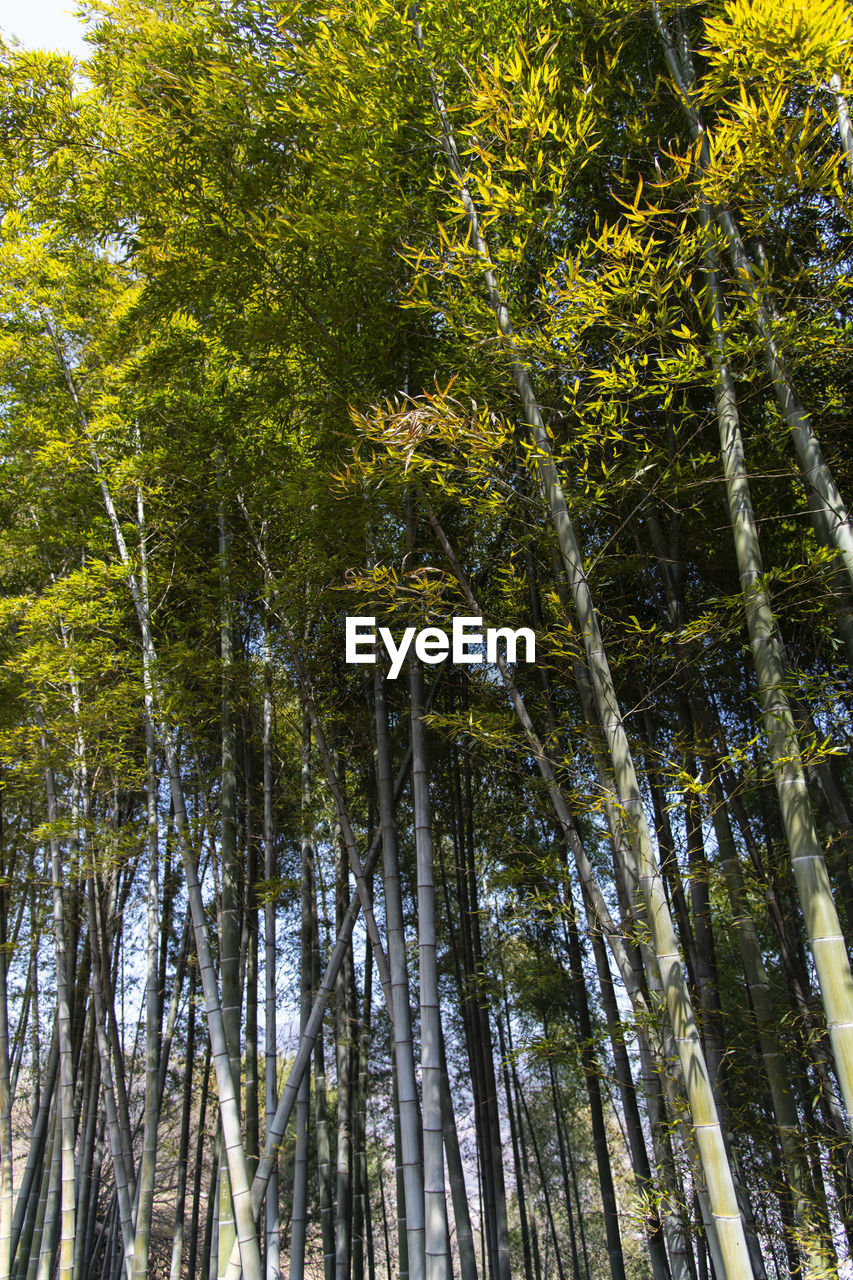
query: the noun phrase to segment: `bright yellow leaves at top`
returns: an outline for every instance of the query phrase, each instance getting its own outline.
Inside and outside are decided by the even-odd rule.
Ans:
[[[702,172],[703,197],[713,205],[740,205],[751,235],[764,235],[792,200],[804,196],[837,204],[846,200],[839,167],[838,105],[853,86],[853,24],[844,0],[729,0],[717,15],[705,18],[702,53],[708,61],[697,102],[704,115],[710,161]],[[692,158],[685,156],[680,167],[685,178],[692,169]]]
[[[805,79],[816,85],[828,81],[837,73],[845,85],[849,85],[853,32],[848,7],[843,0],[729,0],[721,14],[705,20],[710,66],[709,85],[724,90],[733,80],[775,82]]]

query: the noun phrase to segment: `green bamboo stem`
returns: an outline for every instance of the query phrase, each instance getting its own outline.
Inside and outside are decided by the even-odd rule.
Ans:
[[[773,317],[760,295],[756,273],[746,252],[739,229],[730,211],[724,205],[715,208],[715,218],[721,230],[739,283],[754,306],[754,324],[762,343],[769,375],[781,413],[791,433],[807,493],[814,495],[816,516],[821,531],[837,550],[851,584],[853,584],[853,530],[845,503],[824,455],[810,418],[799,399],[788,370],[785,356],[774,334]],[[679,97],[693,139],[697,146],[700,169],[709,166],[711,159],[709,135],[701,120],[696,106],[692,68],[679,54],[658,3],[654,0],[652,7],[654,22],[662,43],[665,58],[679,92]]]
[[[272,1124],[278,1102],[278,1051],[275,1034],[277,1026],[277,999],[275,995],[275,904],[269,895],[264,904],[264,1097],[266,1129]],[[264,878],[271,882],[275,874],[275,834],[273,812],[273,670],[270,658],[268,628],[264,627]],[[279,1245],[278,1172],[276,1168],[270,1177],[269,1191],[266,1195],[265,1244],[266,1280],[278,1280],[280,1268]]]
[[[813,816],[794,721],[785,687],[785,675],[772,610],[763,582],[763,564],[748,480],[733,381],[726,358],[721,302],[715,267],[710,260],[706,270],[714,352],[715,394],[724,472],[734,541],[764,723],[784,830],[819,982],[849,1127],[853,1130],[853,977]]]
[[[275,1115],[277,1103],[277,1009],[276,986],[276,909],[274,901],[269,895],[264,904],[265,1049],[265,1128],[268,1132]],[[273,720],[272,669],[267,621],[265,616],[264,639],[263,748],[263,811],[264,877],[271,882],[276,874],[276,862],[273,796]],[[280,1280],[280,1222],[278,1196],[278,1168],[272,1170],[265,1206],[265,1264],[266,1280]]]
[[[218,510],[219,537],[221,698],[221,784],[220,788],[222,904],[220,919],[220,960],[222,1019],[238,1113],[240,1109],[242,983],[240,979],[241,937],[241,906],[240,901],[242,870],[238,859],[236,809],[237,788],[236,769],[236,737],[231,694],[234,660],[230,592],[229,531],[221,498]],[[236,1237],[236,1229],[228,1164],[219,1166],[218,1274],[221,1278]],[[217,464],[221,484],[222,457],[218,455]],[[251,1184],[247,1165],[247,1183]]]
[[[59,1235],[59,1209],[61,1189],[61,1110],[57,1109],[51,1161],[45,1166],[39,1213],[27,1274],[27,1280],[50,1280],[53,1269],[56,1242]]]
[[[786,1183],[789,1187],[807,1261],[807,1275],[821,1276],[833,1264],[832,1251],[819,1215],[815,1215],[815,1199],[793,1091],[785,1057],[780,1046],[768,975],[765,967],[755,922],[749,909],[743,877],[719,780],[707,772],[712,818],[735,931],[757,1029],[759,1050],[769,1086],[773,1113],[781,1144]]]
[[[245,1022],[245,1120],[247,1167],[250,1183],[258,1165],[260,1136],[259,1101],[258,1030],[259,913],[255,886],[258,879],[258,853],[254,824],[254,747],[251,722],[247,709],[241,715],[245,778],[243,825],[245,848],[245,908],[243,914],[243,949],[245,960],[246,1017]]]
[[[411,1280],[424,1280],[426,1269],[423,1171],[420,1128],[409,1005],[409,982],[406,956],[398,854],[391,753],[384,671],[378,661],[374,681],[374,710],[377,740],[377,779],[380,815],[380,836],[382,844],[386,923],[389,958],[392,969],[394,1065],[405,1193],[405,1212],[408,1270]]]
[[[352,951],[351,946],[346,953],[335,983],[334,1030],[334,1049],[336,1069],[337,1107],[337,1134],[335,1166],[336,1191],[335,1202],[335,1280],[350,1280],[352,1231],[352,1126],[351,1025],[352,1004],[351,995],[354,980]],[[348,876],[342,830],[338,824],[334,832],[335,866],[334,895],[336,930],[341,929],[348,891]]]
[[[50,1141],[53,1097],[58,1073],[58,1040],[55,1019],[53,1028],[44,1076],[39,1093],[38,1109],[35,1116],[27,1159],[16,1202],[12,1225],[11,1249],[13,1265],[18,1255],[19,1244],[28,1248],[27,1232],[22,1233],[34,1193],[34,1184],[38,1178],[45,1152],[45,1144]],[[36,1191],[35,1200],[39,1199]]]
[[[314,1050],[314,1085],[318,1194],[323,1262],[323,1273],[325,1280],[334,1280],[335,1264],[335,1245],[334,1210],[331,1177],[331,1147],[327,1097],[325,1058],[325,1048],[321,1022],[315,1039]],[[302,1087],[301,1080],[296,1095],[297,1100]],[[307,1074],[307,1067],[300,1079],[304,1079]]]
[[[477,1263],[464,1170],[449,1080],[443,1033],[440,1035],[443,1135],[457,1243],[459,1254],[461,1280],[477,1280]]]
[[[164,702],[160,685],[148,598],[129,552],[122,527],[72,375],[59,342],[51,327],[46,324],[70,396],[89,448],[99,487],[121,562],[125,570],[142,640],[145,715],[153,724],[165,756],[178,837],[192,917],[218,1089],[223,1132],[223,1144],[230,1176],[241,1259],[247,1280],[261,1280],[260,1256],[240,1126],[239,1103],[235,1088],[215,970],[210,949],[206,915],[184,797],[181,771],[170,729],[160,719]]]
[[[11,1234],[13,1211],[12,1112],[12,1090],[10,1065],[7,978],[9,955],[7,947],[7,921],[8,899],[6,886],[13,871],[14,857],[11,849],[7,855],[3,825],[2,795],[0,795],[0,906],[0,1280],[9,1280],[12,1259],[11,1250]]]
[[[702,742],[702,768],[709,794],[711,813],[723,872],[732,911],[733,923],[758,1031],[759,1048],[769,1083],[774,1116],[780,1135],[786,1182],[791,1191],[794,1211],[804,1245],[810,1274],[821,1275],[832,1265],[832,1251],[821,1212],[817,1208],[792,1089],[784,1056],[780,1050],[768,979],[762,956],[755,924],[748,906],[747,897],[720,779],[708,761],[707,750],[713,741],[713,717],[707,703],[694,693],[691,703],[692,715]],[[692,663],[692,656],[681,646],[685,660]],[[668,595],[672,588],[665,573]]]
[[[372,1252],[371,1221],[366,1142],[369,1083],[369,1057],[371,1030],[373,961],[369,938],[365,943],[361,1015],[357,1044],[357,1068],[356,1072],[353,1181],[354,1185],[353,1218],[352,1280],[364,1280],[366,1256],[369,1278],[371,1273],[370,1257]],[[373,825],[372,817],[368,824],[369,831]]]
[[[184,1225],[190,1137],[190,1128],[193,1094],[193,1079],[195,1059],[195,969],[191,975],[187,1024],[187,1042],[182,1093],[181,1126],[179,1140],[177,1185],[175,1199],[174,1230],[170,1266],[170,1280],[180,1280],[184,1240]]]
[[[441,125],[444,152],[456,181],[469,229],[470,241],[480,259],[487,292],[522,405],[524,420],[534,447],[534,458],[542,491],[549,510],[568,577],[592,681],[598,713],[604,732],[620,798],[638,855],[634,874],[644,903],[691,1112],[691,1118],[722,1251],[725,1280],[751,1280],[752,1271],[734,1185],[712,1089],[657,860],[656,850],[647,824],[635,768],[579,547],[544,423],[527,367],[519,350],[506,304],[500,293],[482,232],[478,213],[468,190],[455,139],[440,96],[432,89],[432,100]],[[423,45],[419,29],[415,22],[417,43]]]
[[[251,1189],[253,1213],[257,1216],[263,1202],[271,1172],[277,1161],[279,1149],[297,1098],[302,1075],[307,1068],[312,1056],[328,1002],[334,990],[335,979],[351,942],[352,932],[361,904],[361,891],[357,889],[351,900],[321,982],[318,986],[305,1034],[301,1037],[298,1049],[282,1091],[273,1121],[267,1130],[264,1150]],[[368,851],[362,873],[366,883],[373,871],[382,843],[381,829],[375,836]],[[397,773],[394,784],[394,801],[399,798],[411,764],[412,754],[409,748]],[[230,1259],[227,1280],[239,1280],[242,1268],[235,1248]],[[437,680],[432,685],[427,702],[427,709],[438,687]]]
[[[443,1145],[441,1030],[436,954],[435,908],[432,825],[426,729],[423,720],[423,671],[419,662],[414,660],[410,662],[410,682],[413,802],[417,880],[421,1039],[421,1078],[423,1105],[422,1117],[426,1280],[446,1280],[448,1260],[446,1243],[448,1234]]]
[[[74,1079],[72,1057],[70,996],[67,955],[67,944],[63,895],[63,872],[59,841],[54,833],[49,838],[55,939],[57,1001],[57,1028],[59,1052],[59,1106],[61,1231],[60,1238],[60,1280],[72,1280],[75,1227],[76,1182],[74,1123]],[[48,819],[53,832],[58,819],[58,806],[53,768],[48,764],[45,769]],[[42,726],[42,749],[47,753],[48,745],[40,713],[38,718]]]
[[[134,1280],[146,1280],[148,1273],[161,1092],[159,1083],[160,1025],[159,960],[160,922],[159,879],[159,824],[157,808],[157,777],[154,727],[150,715],[145,724],[146,794],[146,827],[148,872],[147,895],[147,960],[145,1006],[145,1090],[143,1146],[137,1183],[137,1205],[134,1235],[134,1248],[131,1273]],[[148,598],[147,534],[141,489],[137,489],[137,514],[140,533],[140,585],[144,598]]]
[[[210,1066],[211,1056],[209,1038],[205,1046],[205,1055],[202,1076],[201,1096],[193,1173],[193,1194],[187,1270],[187,1276],[192,1277],[196,1276],[196,1263],[199,1247],[199,1228],[204,1147],[206,1132],[206,1123],[210,1077]]]
[[[93,1001],[89,1001],[87,1012],[87,1025],[85,1061],[78,1073],[85,1083],[86,1097],[80,1129],[78,1195],[76,1210],[77,1229],[75,1239],[74,1264],[74,1276],[80,1276],[88,1265],[87,1246],[91,1198],[94,1188],[93,1170],[99,1109],[100,1079],[100,1064],[96,1044],[96,1034]]]
[[[99,934],[95,899],[96,883],[93,876],[89,884],[89,937],[92,953],[91,978],[93,999],[95,1010],[95,1029],[98,1048],[109,1144],[113,1167],[119,1218],[129,1280],[131,1276],[131,1267],[135,1252],[133,1213],[132,1208],[134,1193],[118,1117],[109,1046],[105,1028],[106,1014],[101,983],[102,966],[98,942]]]

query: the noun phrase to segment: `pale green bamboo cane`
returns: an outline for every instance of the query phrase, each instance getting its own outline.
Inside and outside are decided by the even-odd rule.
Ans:
[[[74,1270],[75,1277],[80,1276],[90,1260],[87,1253],[88,1227],[92,1200],[97,1196],[94,1173],[101,1080],[100,1062],[97,1050],[93,1000],[88,1001],[84,1055],[78,1068],[78,1075],[85,1081],[86,1099],[81,1119],[79,1143],[78,1196],[76,1211],[77,1230],[75,1239]]]
[[[252,1184],[252,1204],[255,1215],[259,1213],[270,1177],[278,1159],[278,1151],[296,1101],[303,1073],[307,1070],[328,1002],[334,990],[335,980],[351,942],[352,931],[361,906],[360,892],[355,890],[322,979],[318,986],[308,1023],[282,1091],[272,1124],[268,1126],[263,1154]],[[364,875],[369,876],[374,869],[382,843],[381,829],[375,836],[364,864]],[[394,802],[399,798],[411,764],[410,746],[396,776],[394,787]],[[241,1267],[237,1250],[233,1248],[226,1280],[240,1280]],[[434,695],[438,685],[437,680],[431,688],[429,702]]]
[[[188,1003],[186,1050],[182,1096],[181,1124],[178,1153],[178,1170],[175,1203],[175,1217],[169,1280],[180,1280],[185,1232],[184,1227],[192,1103],[195,1060],[195,1012],[196,1008],[195,993],[195,971],[191,970]]]
[[[826,1235],[826,1225],[817,1220],[810,1173],[787,1063],[779,1041],[768,975],[765,967],[755,922],[750,911],[741,869],[719,781],[708,771],[709,798],[713,823],[740,953],[758,1033],[758,1045],[770,1089],[771,1103],[782,1146],[785,1180],[790,1189],[807,1263],[806,1276],[824,1277],[833,1265],[833,1257]]]
[[[691,1110],[691,1116],[725,1262],[725,1280],[748,1279],[752,1274],[741,1217],[710,1081],[657,861],[657,853],[645,818],[640,789],[583,562],[531,378],[519,350],[507,307],[500,293],[481,230],[479,216],[469,192],[452,128],[439,93],[433,87],[430,94],[440,123],[444,150],[466,215],[470,242],[480,259],[484,282],[522,404],[523,413],[534,447],[534,461],[556,533],[579,623],[597,705],[619,793],[639,858],[635,876],[644,901]],[[422,33],[415,18],[415,38],[420,49],[423,45]]]
[[[169,729],[156,718],[164,702],[160,692],[149,606],[133,564],[111,493],[104,474],[75,385],[60,345],[50,326],[46,324],[82,428],[87,438],[102,497],[122,564],[125,569],[142,639],[146,716],[155,720],[155,731],[165,754],[176,825],[191,910],[219,1097],[225,1151],[230,1176],[240,1253],[246,1280],[261,1280],[260,1254],[252,1207],[245,1153],[242,1143],[239,1108],[224,1028],[216,974],[210,949],[206,915],[190,833],[179,763]]]
[[[230,536],[221,496],[218,511],[219,533],[221,699],[221,778],[220,799],[221,829],[220,846],[222,877],[220,924],[220,959],[222,1018],[238,1110],[240,1106],[242,985],[240,979],[240,946],[241,924],[240,902],[241,872],[237,851],[236,796],[236,733],[231,702],[231,687],[233,676],[233,645],[230,591]],[[222,1277],[236,1237],[230,1178],[227,1164],[220,1168],[218,1236],[218,1275]],[[222,464],[220,455],[216,461],[221,485]]]
[[[648,1104],[656,1155],[661,1169],[667,1167],[661,1140],[663,1121],[656,1106],[656,1074],[653,1061],[675,1056],[668,1045],[657,1043],[657,1053],[653,1056],[649,1040],[651,1028],[650,1014],[636,967],[620,930],[612,919],[576,828],[569,805],[558,784],[553,765],[536,731],[519,690],[502,655],[498,654],[497,665],[546,786],[566,842],[573,856],[584,895],[590,930],[599,929],[607,941],[637,1018],[637,1032],[643,1070],[642,1081]],[[687,1242],[679,1223],[677,1209],[665,1185],[662,1189],[666,1240],[675,1280],[688,1280]],[[418,491],[420,501],[473,614],[480,615],[480,609],[461,564],[423,494]],[[627,869],[636,854],[622,837],[618,823],[611,814],[616,873],[625,879],[624,897],[630,900],[633,887]],[[654,955],[645,947],[644,956],[651,991],[662,993]],[[708,1226],[714,1249],[718,1252],[715,1223],[711,1220]],[[684,1109],[678,1099],[673,1113],[679,1116]],[[693,1145],[687,1133],[684,1141],[689,1148]],[[702,1202],[706,1212],[708,1203],[706,1196]]]
[[[95,878],[91,877],[89,883],[89,935],[91,955],[91,979],[93,1000],[95,1008],[95,1030],[101,1069],[102,1089],[107,1126],[108,1139],[112,1161],[122,1239],[128,1280],[131,1280],[132,1264],[135,1253],[133,1214],[133,1190],[130,1172],[127,1167],[116,1102],[109,1046],[106,1033],[106,1015],[101,980],[101,956],[98,944],[99,932],[95,899],[96,887]]]
[[[377,739],[377,782],[382,846],[387,939],[392,975],[394,1062],[400,1124],[400,1135],[405,1193],[406,1228],[410,1280],[424,1280],[426,1266],[424,1204],[424,1180],[416,1083],[409,1006],[409,981],[405,945],[390,742],[384,671],[377,659],[374,681],[374,715]]]
[[[461,1280],[477,1280],[477,1262],[464,1171],[447,1065],[444,1038],[440,1035],[441,1072],[441,1100],[443,1124],[443,1136],[459,1256]]]
[[[337,1136],[335,1158],[335,1216],[334,1225],[335,1247],[334,1270],[335,1280],[350,1280],[351,1272],[352,1220],[352,1103],[353,1097],[351,1037],[353,1005],[352,988],[354,980],[352,947],[349,947],[336,981],[334,1012],[334,1054],[336,1069],[337,1113],[336,1124]],[[339,930],[345,908],[349,881],[343,834],[339,823],[335,826],[332,843],[334,850],[334,877],[332,889],[336,926]],[[299,1123],[299,1114],[297,1106],[297,1136]],[[303,1078],[303,1090],[308,1073]]]
[[[21,1280],[34,1280],[41,1248],[41,1241],[57,1142],[57,1124],[58,1108],[55,1103],[50,1109],[50,1119],[44,1155],[44,1165],[39,1183],[37,1204],[32,1226],[27,1239],[25,1232],[21,1240],[22,1247],[15,1261],[15,1275]]]
[[[56,1241],[60,1225],[58,1213],[61,1193],[61,1115],[58,1114],[56,1131],[43,1209],[38,1252],[32,1254],[28,1274],[34,1280],[50,1280],[53,1269]]]
[[[425,1280],[446,1280],[448,1226],[444,1169],[442,1099],[441,1025],[436,955],[435,912],[432,825],[426,730],[423,720],[423,670],[417,659],[410,661],[410,681],[413,805],[417,876],[418,931],[421,1035],[421,1061],[425,1250]]]
[[[772,1106],[781,1142],[786,1182],[791,1191],[796,1218],[801,1231],[809,1276],[823,1277],[834,1263],[825,1227],[817,1220],[810,1174],[794,1096],[777,1033],[768,977],[764,964],[755,923],[749,908],[743,878],[720,782],[707,760],[707,749],[713,739],[712,722],[708,707],[698,693],[690,698],[691,711],[702,743],[702,768],[708,789],[711,812],[723,874],[732,911],[732,920],[758,1030],[759,1049],[770,1088]],[[647,522],[661,564],[672,625],[684,623],[669,569],[662,531],[656,516],[650,512]],[[678,649],[685,666],[685,682],[690,681],[695,659],[688,645],[679,644]]]
[[[727,249],[741,285],[754,306],[754,325],[762,341],[767,367],[780,410],[791,433],[807,492],[813,492],[819,531],[836,547],[849,579],[853,585],[853,527],[833,474],[826,461],[810,417],[799,400],[788,369],[784,353],[774,335],[773,317],[760,295],[755,271],[745,249],[739,229],[729,210],[721,205],[715,209],[715,218],[723,233]],[[711,154],[709,138],[696,106],[693,70],[689,62],[680,56],[657,1],[653,0],[652,9],[655,25],[663,46],[665,58],[679,92],[679,98],[698,152],[697,158],[702,169],[710,164]]]
[[[675,1188],[675,1169],[670,1138],[662,1110],[662,1097],[650,1038],[641,1025],[637,1028],[640,1057],[640,1081],[648,1110],[655,1164],[658,1172],[661,1219],[672,1280],[691,1280],[692,1255],[684,1223],[684,1213]],[[586,734],[596,770],[604,813],[611,839],[614,867],[617,876],[636,856],[628,853],[624,845],[628,837],[619,813],[619,803],[606,749],[597,719],[594,694],[588,670],[583,660],[579,657],[572,661],[573,673],[586,726]],[[568,612],[570,607],[564,569],[555,549],[553,555],[556,584],[561,601]],[[601,982],[606,981],[602,965],[606,965],[606,953],[600,956],[593,930],[593,943]],[[625,894],[630,901],[630,886]],[[660,1268],[660,1259],[652,1265]]]
[[[74,1088],[65,917],[63,895],[63,873],[59,841],[54,833],[58,815],[57,795],[53,769],[48,763],[45,770],[48,818],[52,831],[49,841],[55,939],[57,998],[57,1025],[60,1081],[59,1102],[61,1220],[59,1280],[72,1280],[75,1227],[76,1183],[74,1121]],[[47,753],[48,745],[40,712],[37,717],[42,729],[42,749]]]
[[[6,913],[8,900],[6,889],[0,890],[2,897],[2,949],[0,953],[0,1280],[8,1280],[11,1268],[11,1239],[13,1207],[12,1116],[12,1093],[10,1070],[7,977],[9,954],[6,944]],[[2,853],[4,878],[11,877],[14,852],[3,849]],[[2,832],[3,815],[0,811],[0,837]]]
[[[714,350],[715,394],[729,510],[764,723],[785,835],[819,981],[849,1128],[853,1129],[853,977],[811,808],[793,715],[785,688],[785,673],[770,602],[763,584],[763,564],[747,475],[733,380],[726,358],[720,293],[713,263],[706,270]]]
[[[267,1131],[274,1118],[277,1106],[277,1048],[276,1037],[277,1015],[276,984],[276,909],[272,898],[268,895],[264,908],[265,978],[265,1119]],[[264,637],[263,753],[263,806],[264,873],[266,879],[271,882],[276,873],[273,797],[273,724],[272,669],[268,629],[265,618]],[[278,1194],[278,1167],[272,1170],[265,1205],[265,1260],[266,1280],[280,1280],[280,1228]]]
[[[146,824],[148,873],[147,894],[147,962],[145,1012],[145,1089],[143,1147],[137,1183],[137,1208],[134,1229],[134,1248],[131,1271],[134,1280],[145,1280],[148,1274],[160,1106],[159,1063],[160,1041],[159,1010],[159,936],[160,932],[159,889],[159,845],[156,756],[153,721],[149,714],[145,724],[146,792]],[[147,535],[141,489],[137,488],[137,508],[141,553],[140,585],[144,598],[148,599]]]
[[[839,133],[849,172],[853,175],[853,128],[851,124],[849,106],[839,74],[835,72],[830,79],[830,87],[835,98],[839,129]]]
[[[16,1203],[12,1226],[12,1259],[16,1274],[19,1270],[17,1260],[19,1245],[26,1250],[28,1243],[26,1236],[31,1229],[32,1219],[28,1210],[34,1190],[33,1186],[44,1151],[45,1143],[51,1141],[52,1105],[58,1070],[58,1043],[55,1019],[53,1028],[38,1109],[32,1131],[27,1159]]]

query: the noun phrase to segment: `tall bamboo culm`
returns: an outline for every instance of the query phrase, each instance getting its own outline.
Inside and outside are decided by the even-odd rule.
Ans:
[[[729,1162],[676,937],[663,888],[654,845],[646,820],[640,789],[584,566],[543,420],[527,368],[519,352],[506,304],[501,296],[480,227],[479,215],[468,191],[455,139],[441,98],[433,88],[433,100],[441,128],[443,146],[469,225],[471,242],[482,261],[486,289],[509,360],[533,446],[536,468],[568,577],[599,712],[619,792],[640,858],[635,877],[644,902],[691,1113],[692,1125],[720,1244],[726,1280],[752,1280],[752,1270]],[[414,29],[419,48],[424,45],[417,20]]]
[[[437,977],[432,827],[426,730],[422,717],[424,700],[423,671],[419,661],[410,662],[410,681],[413,800],[417,873],[421,1051],[421,1077],[423,1101],[422,1128],[423,1135],[426,1280],[446,1280],[448,1227],[444,1170],[442,1102],[441,1021]]]
[[[784,665],[772,610],[763,583],[763,567],[755,515],[752,506],[733,381],[726,357],[721,302],[716,270],[710,259],[706,271],[714,348],[715,394],[728,502],[756,676],[782,821],[820,985],[837,1069],[849,1124],[853,1129],[853,977],[813,815],[794,722],[786,690]]]

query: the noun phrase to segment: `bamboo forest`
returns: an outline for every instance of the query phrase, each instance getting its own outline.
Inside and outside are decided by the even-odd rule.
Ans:
[[[0,1280],[853,1280],[853,519],[853,18],[849,0],[92,0],[84,6],[86,57],[0,45]]]

